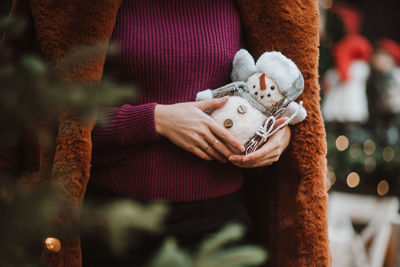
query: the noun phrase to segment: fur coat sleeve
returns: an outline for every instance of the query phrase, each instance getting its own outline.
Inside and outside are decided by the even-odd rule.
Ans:
[[[330,260],[327,229],[327,194],[325,189],[326,151],[325,133],[319,105],[318,64],[318,36],[319,16],[317,0],[278,0],[260,1],[236,0],[245,35],[244,39],[250,52],[257,59],[262,52],[274,50],[280,51],[295,62],[303,74],[305,81],[305,90],[300,98],[309,114],[307,119],[292,128],[292,143],[279,162],[257,174],[258,178],[249,179],[245,189],[249,192],[248,203],[255,222],[256,234],[259,238],[259,242],[268,248],[270,257],[269,264],[273,266],[330,266]],[[36,46],[49,64],[56,65],[63,61],[67,54],[90,45],[104,45],[97,56],[76,65],[67,65],[58,71],[62,80],[87,83],[101,82],[107,44],[110,38],[118,9],[123,0],[104,0],[100,1],[78,0],[14,0],[13,13],[23,14],[32,22],[31,29],[23,38],[30,39],[31,49]],[[66,227],[77,222],[87,183],[89,178],[91,151],[91,143],[90,134],[95,122],[95,115],[91,118],[81,118],[72,111],[62,110],[59,116],[58,126],[54,138],[54,146],[40,145],[40,171],[44,177],[50,177],[59,183],[65,203],[63,213],[52,223],[58,227]],[[63,249],[58,253],[44,252],[44,260],[51,266],[81,266],[80,242],[78,233],[60,237]],[[4,37],[3,43],[10,42]]]
[[[277,0],[273,1],[237,1],[244,29],[245,41],[256,58],[265,51],[278,50],[295,62],[304,76],[305,88],[303,93],[298,100],[304,101],[304,106],[308,113],[307,119],[292,128],[293,137],[290,149],[283,154],[281,160],[275,164],[274,169],[270,170],[269,179],[248,180],[247,190],[251,193],[250,207],[256,220],[258,232],[267,237],[268,241],[267,245],[272,253],[274,266],[330,266],[330,258],[327,229],[327,195],[325,187],[326,159],[326,146],[325,131],[320,110],[320,103],[318,78],[319,38],[318,34],[319,18],[317,1]],[[254,190],[260,190],[257,195]],[[264,215],[269,215],[267,220]]]

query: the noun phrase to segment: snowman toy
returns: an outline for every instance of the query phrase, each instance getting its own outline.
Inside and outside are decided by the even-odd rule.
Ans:
[[[212,90],[208,89],[197,93],[196,101],[206,100],[219,97],[229,96],[229,101],[222,107],[214,110],[206,111],[216,122],[224,127],[236,137],[245,147],[245,154],[252,153],[261,147],[267,140],[273,134],[288,124],[294,125],[304,120],[307,115],[306,110],[302,107],[302,102],[298,103],[294,102],[300,95],[304,88],[304,80],[302,75],[295,63],[279,52],[264,52],[256,62],[246,49],[241,49],[236,54],[233,61],[233,67],[231,77],[233,82],[222,87]],[[288,117],[287,121],[275,128],[275,121],[282,117]]]

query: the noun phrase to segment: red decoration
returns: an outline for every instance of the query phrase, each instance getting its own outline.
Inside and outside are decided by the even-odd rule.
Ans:
[[[353,34],[346,37],[339,42],[335,47],[333,51],[336,63],[336,68],[339,74],[342,81],[346,81],[349,77],[349,73],[348,72],[350,67],[354,60],[364,60],[368,61],[372,54],[372,47],[369,41],[365,38],[357,34]]]
[[[378,41],[378,48],[382,49],[386,51],[392,55],[398,65],[400,65],[400,45],[392,40],[388,39],[385,38]]]

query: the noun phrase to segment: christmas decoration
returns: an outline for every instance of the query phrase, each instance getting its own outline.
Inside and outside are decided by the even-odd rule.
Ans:
[[[197,93],[196,101],[219,97],[230,96],[227,104],[217,110],[213,110],[210,114],[218,123],[228,129],[241,143],[245,144],[246,154],[253,152],[262,146],[270,136],[283,127],[288,124],[295,124],[305,119],[307,112],[302,106],[302,101],[298,105],[295,101],[300,95],[304,88],[304,82],[302,74],[293,62],[279,52],[266,52],[262,54],[256,63],[247,50],[241,49],[236,54],[233,61],[232,80],[240,83],[233,83],[223,87],[213,90],[207,90]],[[282,117],[288,117],[288,121],[274,128],[277,119]]]
[[[56,252],[56,253],[60,251],[61,249],[61,243],[57,238],[49,237],[47,238],[46,238],[44,242],[47,249],[52,252]]]
[[[333,190],[362,193],[380,196],[395,195],[400,193],[399,176],[400,151],[399,136],[400,118],[396,110],[398,106],[396,85],[397,68],[400,52],[398,44],[392,40],[385,38],[378,40],[374,52],[368,41],[359,35],[362,14],[360,9],[353,5],[334,2],[332,8],[323,11],[322,15],[325,19],[321,37],[321,53],[320,66],[322,95],[322,107],[326,125],[328,149],[328,163],[329,169],[327,173],[328,185]],[[361,80],[351,83],[353,71],[353,64],[357,64],[365,70]],[[342,94],[337,90],[333,91],[338,88],[343,91],[350,90]],[[333,58],[334,62],[326,59]],[[369,71],[369,78],[365,80]],[[350,93],[351,89],[356,92]]]
[[[375,72],[374,79],[374,84],[376,92],[379,97],[377,101],[381,111],[384,113],[393,114],[400,113],[400,70],[399,66],[400,62],[400,45],[389,39],[380,39],[378,43],[377,49],[372,58],[372,65]]]
[[[361,36],[355,34],[347,37],[337,44],[334,51],[336,63],[336,68],[328,70],[325,75],[323,83],[324,90],[326,91],[322,107],[323,114],[326,121],[352,122],[363,123],[367,121],[368,117],[368,105],[366,91],[366,85],[370,70],[368,61],[372,52],[371,46],[367,40]]]

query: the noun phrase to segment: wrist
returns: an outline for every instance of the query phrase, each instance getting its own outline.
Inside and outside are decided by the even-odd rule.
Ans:
[[[165,109],[166,105],[157,104],[155,107],[154,114],[154,118],[155,122],[156,132],[160,135],[164,136],[164,127],[165,127],[163,122],[165,121]]]

